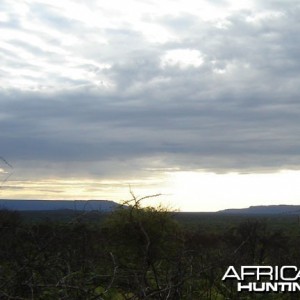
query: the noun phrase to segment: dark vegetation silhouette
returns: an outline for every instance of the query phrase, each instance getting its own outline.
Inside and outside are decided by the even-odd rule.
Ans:
[[[86,300],[97,299],[101,300],[144,299],[202,299],[206,300],[233,299],[300,299],[298,294],[257,294],[237,293],[235,284],[221,280],[228,266],[255,265],[300,265],[299,242],[299,227],[285,232],[281,228],[270,227],[264,220],[254,218],[233,224],[223,221],[222,226],[211,228],[209,218],[204,225],[196,222],[192,224],[177,221],[174,214],[163,207],[142,207],[142,201],[159,195],[138,198],[131,192],[132,199],[123,203],[118,209],[104,215],[99,213],[99,223],[93,215],[93,221],[79,215],[69,221],[61,220],[28,221],[23,219],[19,213],[5,210],[0,211],[0,299],[79,299]]]

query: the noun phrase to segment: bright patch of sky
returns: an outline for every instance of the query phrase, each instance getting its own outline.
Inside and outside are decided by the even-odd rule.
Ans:
[[[170,50],[166,52],[163,56],[161,60],[161,63],[163,68],[169,66],[177,66],[181,68],[185,68],[190,67],[192,66],[197,67],[201,66],[203,63],[203,57],[202,59],[201,54],[198,50],[188,49],[173,49],[175,50]]]
[[[1,189],[1,197],[71,199],[75,198],[127,198],[130,183],[139,194],[165,192],[176,207],[186,210],[208,210],[268,203],[295,203],[299,196],[298,190],[293,183],[300,168],[300,104],[298,100],[300,77],[299,49],[300,43],[298,39],[300,6],[293,1],[227,1],[157,0],[125,1],[25,0],[17,1],[1,0],[0,5],[0,127],[1,153],[14,167],[14,173]],[[4,163],[0,169],[10,172]]]

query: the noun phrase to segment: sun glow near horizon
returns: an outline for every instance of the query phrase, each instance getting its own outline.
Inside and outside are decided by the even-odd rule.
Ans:
[[[144,205],[151,205],[155,206],[161,204],[176,210],[185,211],[215,211],[228,208],[242,208],[255,205],[298,204],[300,197],[300,190],[298,182],[300,175],[300,171],[284,171],[269,173],[232,173],[220,174],[209,172],[181,171],[165,172],[162,176],[135,180],[127,180],[121,179],[113,180],[79,179],[53,179],[34,181],[10,181],[3,186],[1,198],[16,199],[52,199],[77,200],[104,199],[119,202],[130,199],[131,190],[139,197],[161,194],[160,197],[149,198],[144,201]]]
[[[182,211],[214,211],[229,208],[242,208],[254,205],[298,204],[299,204],[300,194],[299,181],[300,171],[282,170],[283,171],[268,173],[231,173],[221,174],[202,172],[180,172],[172,174],[172,183],[171,188],[174,199],[180,206]]]

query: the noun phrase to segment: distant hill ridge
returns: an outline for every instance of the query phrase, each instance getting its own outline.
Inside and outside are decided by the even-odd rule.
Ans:
[[[63,210],[86,211],[92,211],[96,210],[101,211],[111,211],[116,208],[119,204],[113,201],[107,200],[18,200],[2,199],[0,202],[0,209],[4,209],[20,211],[40,211]]]
[[[218,212],[218,213],[227,214],[300,214],[300,205],[262,205],[260,206],[251,206],[247,208],[237,209],[227,209],[219,211]]]

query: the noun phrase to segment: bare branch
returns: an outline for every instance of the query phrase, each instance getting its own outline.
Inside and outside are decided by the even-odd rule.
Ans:
[[[2,157],[0,155],[0,160],[4,162],[6,165],[12,169],[13,169],[13,166],[6,160]]]
[[[0,189],[1,189],[8,180],[13,173],[12,171],[10,172],[5,172],[5,171],[2,173],[6,174],[6,175],[2,181],[1,180]],[[11,169],[13,169],[13,166],[6,160],[2,157],[0,155],[0,161],[1,161],[7,166]]]

